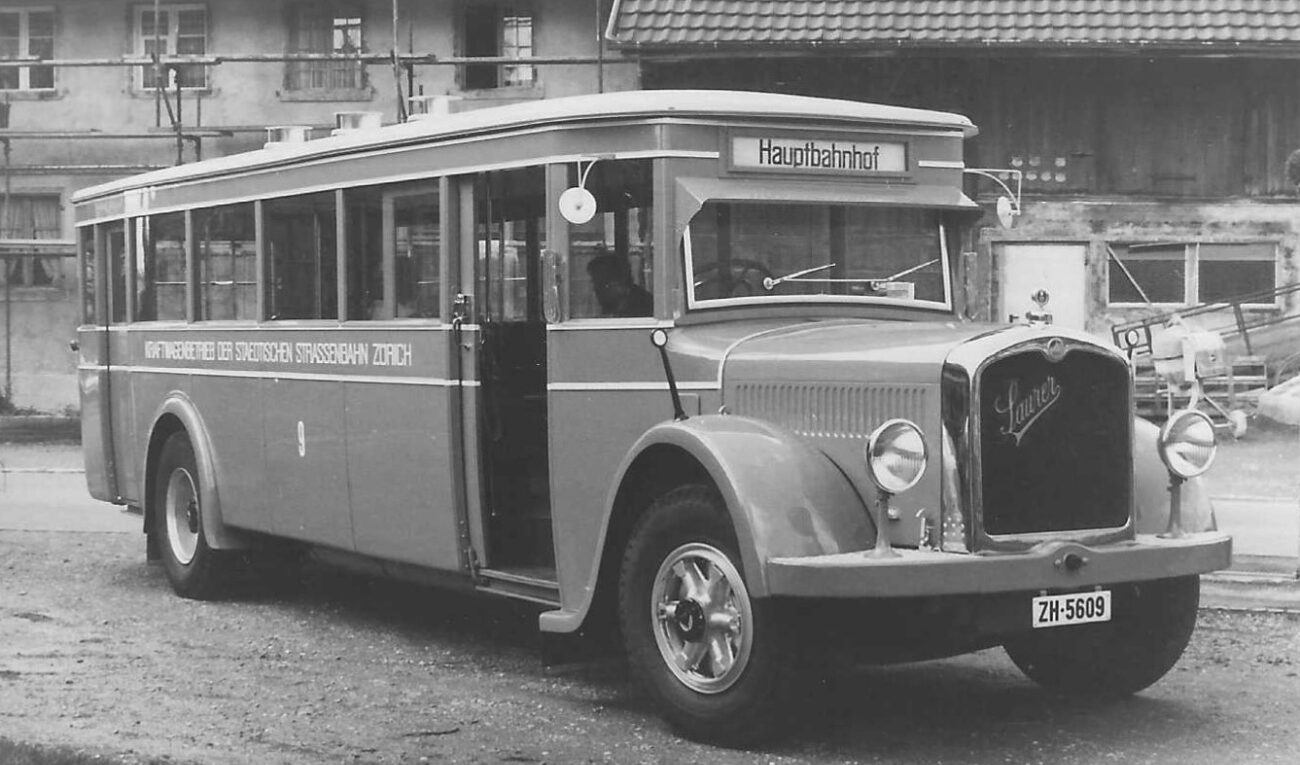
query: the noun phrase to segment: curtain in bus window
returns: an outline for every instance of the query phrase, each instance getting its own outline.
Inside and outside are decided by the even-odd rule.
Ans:
[[[79,256],[82,311],[81,320],[83,324],[96,324],[98,315],[96,309],[96,268],[94,227],[86,226],[80,230],[79,245]]]
[[[151,216],[138,220],[138,238],[136,246],[136,275],[137,295],[134,321],[163,320],[184,320],[186,316],[186,288],[187,278],[185,248],[185,215],[179,212]]]
[[[257,291],[255,213],[252,202],[195,211],[194,226],[196,242],[196,257],[199,280],[199,320],[252,320],[257,318]]]
[[[648,160],[598,161],[588,174],[585,186],[597,199],[597,214],[588,223],[569,225],[569,254],[570,316],[574,318],[651,316],[653,312],[653,204],[652,163]],[[579,180],[577,167],[570,170],[570,185],[577,185]]]
[[[337,319],[337,284],[335,214],[334,193],[322,193],[270,200],[263,204],[271,284],[270,295],[270,319]]]
[[[346,318],[353,321],[392,318],[392,311],[385,308],[383,225],[383,187],[365,187],[345,190],[347,294]]]
[[[105,239],[110,282],[109,298],[110,302],[110,322],[120,323],[127,321],[127,289],[128,255],[126,244],[126,232],[125,225],[122,221],[103,225],[103,235]]]

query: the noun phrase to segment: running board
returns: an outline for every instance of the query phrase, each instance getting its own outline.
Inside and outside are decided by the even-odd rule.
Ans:
[[[480,569],[477,587],[480,591],[528,601],[548,606],[557,607],[561,604],[558,583],[548,579],[543,579],[500,570]]]

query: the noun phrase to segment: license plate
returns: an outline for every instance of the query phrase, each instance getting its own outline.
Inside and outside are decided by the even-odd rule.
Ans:
[[[1032,602],[1032,627],[1037,628],[1053,627],[1094,622],[1106,622],[1111,620],[1111,592],[1107,590],[1089,592],[1035,597]]]

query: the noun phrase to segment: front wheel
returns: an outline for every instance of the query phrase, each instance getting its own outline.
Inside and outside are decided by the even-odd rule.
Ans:
[[[1196,575],[1176,578],[1136,583],[1115,590],[1114,618],[1110,622],[1043,629],[1020,635],[1005,643],[1004,648],[1011,659],[1030,679],[1054,691],[1098,697],[1130,696],[1161,679],[1177,662],[1190,640],[1195,624],[1199,602],[1199,579]]]
[[[779,664],[778,634],[768,603],[751,597],[742,572],[734,531],[717,494],[704,486],[687,486],[670,491],[655,502],[636,525],[625,552],[619,579],[619,614],[624,643],[633,672],[668,720],[692,738],[730,744],[748,743],[771,731],[785,683],[783,669]]]
[[[160,453],[154,489],[152,534],[157,535],[158,547],[166,574],[175,592],[183,597],[195,599],[208,599],[216,596],[226,581],[226,560],[221,553],[209,547],[203,527],[200,477],[192,445],[184,432],[177,432],[168,437]]]

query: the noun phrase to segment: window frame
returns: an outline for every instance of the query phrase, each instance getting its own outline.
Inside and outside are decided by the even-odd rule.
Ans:
[[[211,15],[206,3],[163,3],[158,8],[159,12],[166,15],[167,31],[161,38],[163,49],[169,52],[160,54],[160,58],[192,54],[175,53],[180,39],[180,14],[184,12],[202,11],[204,24],[202,57],[208,56],[211,48]],[[149,45],[155,36],[144,34],[143,18],[147,14],[152,15],[155,7],[150,4],[139,4],[132,7],[131,33],[132,37],[132,50],[137,57],[150,58]],[[135,89],[141,91],[154,91],[158,85],[147,83],[153,65],[147,64],[134,69],[132,84]],[[202,84],[179,85],[183,91],[205,91],[211,88],[209,67],[202,64],[182,64],[178,66],[191,66],[202,73]],[[169,81],[162,84],[165,90],[174,89]]]
[[[443,271],[442,256],[442,186],[436,181],[430,182],[413,182],[409,185],[392,184],[381,187],[383,308],[385,318],[408,320],[430,320],[441,321],[441,310],[446,289],[446,277]],[[397,214],[399,200],[422,197],[434,196],[439,237],[435,259],[438,271],[438,297],[435,308],[436,312],[433,316],[401,316],[397,274]],[[415,283],[417,300],[419,281]]]
[[[493,0],[493,2],[466,2],[462,4],[458,15],[457,40],[459,51],[465,58],[482,57],[487,58],[507,56],[507,48],[513,49],[518,54],[526,51],[527,55],[515,55],[518,60],[525,62],[536,55],[537,12],[534,4],[525,0]],[[457,84],[461,90],[474,91],[530,90],[538,87],[540,83],[536,66],[529,63],[511,64],[505,63],[467,64],[458,65],[456,74]],[[485,15],[490,12],[493,16],[493,52],[489,54],[470,52],[470,29],[471,13],[481,13]],[[507,20],[514,18],[528,18],[528,45],[508,44],[506,38]],[[492,85],[470,86],[470,71],[493,66],[494,72]],[[511,81],[507,74],[509,70],[527,71],[528,79]]]
[[[366,53],[366,10],[363,4],[352,2],[331,2],[321,4],[303,1],[288,4],[285,11],[287,53],[316,53],[341,54],[336,37],[340,28],[339,20],[356,20],[356,25],[347,25],[348,30],[355,28],[357,45],[354,50],[358,53]],[[341,94],[338,100],[357,100],[369,87],[368,71],[363,61],[331,60],[287,61],[284,68],[284,91],[291,99],[295,96]],[[311,49],[303,42],[304,20],[308,15],[327,22],[330,40],[328,49]],[[347,65],[353,84],[344,86],[322,85],[302,85],[302,79],[315,79],[317,72],[328,79],[331,67],[339,67],[342,72],[342,65]]]
[[[35,13],[48,13],[50,17],[50,54],[49,59],[36,59],[44,60],[55,58],[54,52],[57,41],[57,22],[56,7],[34,5],[9,8],[0,8],[0,14],[15,14],[19,16],[19,29],[18,40],[20,50],[16,58],[23,59],[31,56],[31,15]],[[31,85],[32,69],[43,65],[35,64],[17,68],[18,76],[17,88],[0,88],[0,92],[47,92],[55,90],[57,86],[56,71],[53,67],[47,67],[50,71],[50,85],[35,87]]]
[[[953,269],[952,221],[940,208],[920,208],[937,212],[936,234],[939,250],[939,265],[942,270],[943,300],[937,301],[914,298],[908,299],[863,295],[805,294],[777,295],[755,295],[743,297],[697,298],[695,292],[694,247],[689,222],[683,230],[680,242],[680,259],[682,263],[685,301],[688,312],[748,306],[797,305],[865,305],[912,309],[949,313],[956,307],[956,287]],[[880,205],[837,202],[822,203],[828,208],[836,206],[876,208]]]
[[[1279,244],[1276,240],[1260,239],[1237,239],[1225,241],[1206,241],[1162,242],[1158,241],[1106,242],[1106,246],[1114,253],[1112,258],[1108,252],[1105,292],[1107,307],[1119,309],[1144,308],[1150,306],[1165,308],[1179,308],[1199,305],[1206,302],[1203,298],[1200,282],[1201,258],[1200,252],[1202,244],[1220,247],[1269,245],[1272,249],[1273,280],[1270,286],[1251,290],[1245,294],[1278,289],[1277,271]],[[1125,248],[1125,257],[1134,245],[1152,246],[1161,244],[1182,248],[1183,283],[1180,302],[1152,301],[1148,304],[1140,301],[1114,301],[1110,299],[1112,281],[1118,277],[1126,282],[1129,278],[1126,260],[1113,250],[1118,246]],[[1243,308],[1261,310],[1278,309],[1279,305],[1277,299],[1267,303],[1240,303]],[[1225,258],[1207,257],[1204,262],[1211,262]],[[1251,258],[1249,262],[1266,262],[1263,258]],[[1124,264],[1125,268],[1121,269],[1115,260]],[[1174,257],[1163,260],[1175,261]],[[1212,301],[1220,304],[1226,301]]]
[[[53,190],[39,191],[18,192],[5,195],[7,207],[0,207],[0,239],[10,248],[28,243],[32,248],[33,254],[7,256],[3,260],[3,266],[0,270],[0,283],[7,283],[13,289],[60,289],[62,280],[60,260],[63,255],[40,253],[40,249],[71,244],[75,247],[76,239],[70,240],[65,235],[62,193]],[[15,200],[41,200],[50,204],[56,226],[52,228],[40,229],[32,228],[32,235],[40,231],[49,232],[49,236],[9,236],[9,222],[7,218]],[[36,283],[36,268],[38,264],[48,281]],[[12,278],[15,273],[20,274],[18,279]]]

